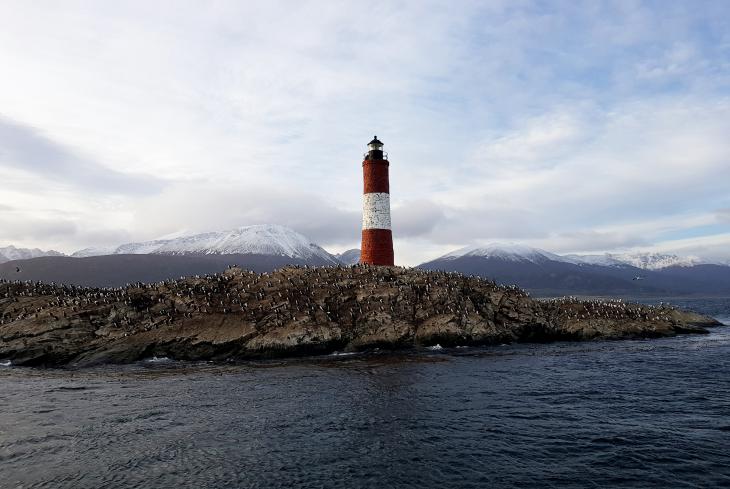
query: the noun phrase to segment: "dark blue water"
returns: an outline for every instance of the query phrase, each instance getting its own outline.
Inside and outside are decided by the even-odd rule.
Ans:
[[[0,367],[0,488],[229,487],[634,487],[730,487],[730,327],[719,327],[708,336],[686,336],[658,340],[505,346],[479,349],[458,349],[395,355],[376,355],[228,366],[154,362],[71,372]],[[730,299],[689,302],[693,308],[730,320]]]

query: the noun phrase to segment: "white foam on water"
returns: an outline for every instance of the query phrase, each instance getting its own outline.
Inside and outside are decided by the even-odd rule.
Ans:
[[[151,363],[161,363],[172,362],[173,360],[167,357],[159,357],[153,356],[152,358],[144,360],[146,361],[144,362]]]
[[[434,345],[427,348],[430,350],[441,350],[444,348],[439,344]]]
[[[8,367],[12,366],[12,362],[9,360],[5,361],[0,361],[0,367]]]
[[[348,356],[355,355],[359,352],[334,352],[329,355],[331,356]]]

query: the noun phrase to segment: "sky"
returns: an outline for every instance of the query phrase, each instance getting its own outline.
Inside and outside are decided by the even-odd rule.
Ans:
[[[375,133],[389,154],[393,232],[397,264],[415,265],[466,245],[512,241],[561,253],[660,251],[730,262],[730,1],[648,1],[302,1],[26,1],[0,0],[0,244],[73,252],[77,249],[269,223],[288,225],[334,253],[359,246],[362,197],[362,153]]]

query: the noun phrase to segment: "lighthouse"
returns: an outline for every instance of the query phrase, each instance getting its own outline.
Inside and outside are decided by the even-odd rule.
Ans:
[[[390,266],[394,266],[394,258],[390,211],[389,178],[388,172],[389,162],[383,151],[383,144],[376,136],[368,144],[368,151],[365,155],[362,163],[364,186],[361,254],[360,263],[364,264]]]

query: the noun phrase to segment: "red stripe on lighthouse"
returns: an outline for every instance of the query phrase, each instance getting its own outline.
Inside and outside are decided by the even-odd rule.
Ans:
[[[387,160],[365,160],[363,163],[364,189],[364,193],[389,193],[389,183],[388,166],[389,164]]]
[[[373,229],[362,229],[361,262],[374,265],[394,266],[394,256],[392,236],[391,230]]]

